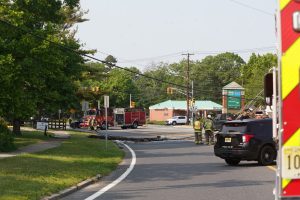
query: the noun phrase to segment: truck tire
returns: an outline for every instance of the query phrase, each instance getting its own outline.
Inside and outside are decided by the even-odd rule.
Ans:
[[[240,162],[242,160],[238,159],[234,159],[228,158],[229,159],[225,159],[225,162],[230,166],[237,166]]]
[[[102,133],[101,130],[102,130],[101,127],[97,127],[95,131],[96,131],[97,134],[101,134]]]
[[[259,154],[258,161],[259,164],[263,166],[269,165],[273,164],[273,163],[276,158],[276,152],[274,148],[272,146],[268,145],[267,146],[263,146]]]
[[[106,130],[106,123],[104,121],[101,125],[100,129],[102,130]],[[107,128],[108,130],[108,125]]]
[[[136,129],[138,127],[138,123],[136,122],[134,122],[132,126],[133,129]]]

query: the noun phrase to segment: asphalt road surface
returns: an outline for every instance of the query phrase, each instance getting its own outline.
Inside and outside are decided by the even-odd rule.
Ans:
[[[250,199],[269,200],[274,199],[272,192],[275,180],[275,172],[268,168],[263,166],[259,166],[256,162],[242,162],[239,166],[235,167],[227,166],[223,160],[214,156],[212,146],[201,145],[197,146],[191,141],[171,141],[140,143],[126,142],[135,152],[137,159],[136,165],[129,175],[120,183],[95,199],[108,200],[170,200],[202,200],[233,200]],[[96,184],[87,187],[65,198],[65,200],[84,199],[90,196],[120,176],[128,167],[131,161],[131,156],[129,152],[124,161],[116,171]]]
[[[136,128],[138,129],[121,129],[120,127],[114,128],[116,127],[110,127],[107,132],[108,135],[111,136],[131,137],[136,138],[145,138],[143,137],[152,138],[157,138],[157,136],[159,136],[163,138],[174,139],[191,139],[195,135],[191,126],[171,126],[149,125],[145,125],[147,126],[143,126]],[[106,130],[101,130],[98,134],[102,135],[106,135]],[[95,131],[91,131],[92,133],[97,134]]]

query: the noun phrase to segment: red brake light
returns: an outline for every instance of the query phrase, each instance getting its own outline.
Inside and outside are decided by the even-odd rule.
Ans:
[[[242,137],[243,143],[249,143],[250,139],[254,137],[254,135],[250,134],[244,134]]]

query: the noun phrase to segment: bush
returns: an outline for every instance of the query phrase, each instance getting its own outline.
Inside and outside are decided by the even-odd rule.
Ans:
[[[14,138],[12,133],[9,129],[7,125],[7,124],[4,119],[0,118],[0,152],[5,152],[10,151],[15,149],[14,143]]]

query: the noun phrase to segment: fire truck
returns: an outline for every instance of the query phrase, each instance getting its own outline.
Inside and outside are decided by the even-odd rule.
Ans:
[[[82,119],[82,120],[79,125],[81,129],[82,128],[86,128],[90,127],[95,119],[97,112],[97,110],[95,109],[91,109],[87,111],[85,115]]]
[[[135,129],[136,128],[139,126],[144,125],[146,122],[146,115],[144,110],[143,109],[131,108],[115,108],[113,114],[114,112],[114,125],[116,126],[120,126],[122,129],[131,128]]]
[[[87,115],[83,118],[83,122],[79,125],[82,127],[89,127],[93,130],[99,129],[103,130],[110,127],[121,127],[122,129],[131,128],[135,129],[139,126],[144,125],[146,122],[146,115],[144,110],[142,109],[130,108],[113,108],[115,109],[109,108],[107,110],[107,128],[106,125],[106,121],[105,108],[100,108],[102,109],[98,109],[88,110]]]

